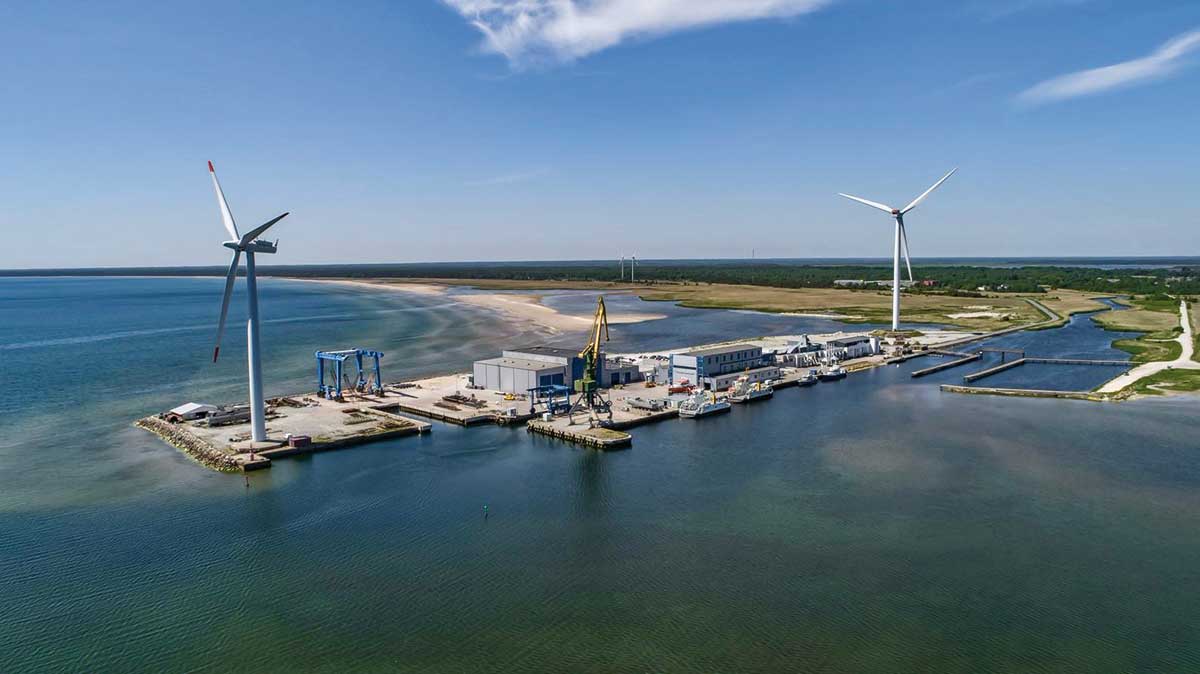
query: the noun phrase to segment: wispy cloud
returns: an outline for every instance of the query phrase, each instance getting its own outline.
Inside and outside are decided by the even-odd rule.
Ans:
[[[1017,100],[1026,104],[1042,104],[1095,94],[1163,79],[1173,74],[1187,64],[1186,57],[1200,47],[1200,28],[1171,39],[1147,56],[1106,66],[1076,72],[1046,80],[1020,93]]]
[[[1078,7],[1094,2],[1094,0],[977,0],[968,6],[970,10],[982,16],[985,20],[993,21],[1032,11],[1049,10]]]
[[[536,169],[536,170],[506,174],[475,180],[465,182],[464,185],[468,187],[479,187],[505,185],[529,181],[548,174],[550,172],[546,169]]]
[[[678,31],[730,22],[772,18],[786,18],[808,13],[829,4],[833,0],[442,0],[483,33],[485,51],[504,55],[514,67],[541,60],[571,61],[617,45],[628,39],[658,36]]]

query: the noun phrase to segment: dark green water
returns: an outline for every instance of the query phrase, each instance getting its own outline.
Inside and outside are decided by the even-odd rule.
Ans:
[[[288,461],[250,479],[211,473],[127,425],[129,417],[197,391],[237,397],[243,353],[211,372],[203,362],[214,288],[213,281],[105,280],[118,286],[0,287],[0,370],[4,382],[56,379],[44,397],[4,400],[0,469],[0,667],[3,671],[870,672],[1187,672],[1200,670],[1200,461],[1193,398],[1114,405],[942,395],[933,381],[907,377],[920,361],[798,391],[709,420],[669,422],[639,429],[631,451],[600,455],[507,428],[437,426],[431,435]],[[268,329],[278,372],[270,383],[291,391],[307,383],[308,357],[287,351],[356,343],[410,355],[414,372],[533,335],[486,314],[465,312],[440,300],[273,283],[267,317],[341,316]],[[1063,331],[1021,335],[1048,356],[1081,348],[1103,354],[1110,339],[1082,319]],[[199,325],[204,328],[88,341],[129,316],[141,317],[140,331]],[[1052,375],[1076,387],[1104,375],[1069,367]],[[73,423],[66,429],[50,425],[50,412],[67,410]],[[710,312],[708,321],[740,324],[745,318]],[[155,293],[163,294],[155,312],[139,309]],[[34,313],[23,328],[2,320]],[[659,340],[664,325],[640,328]]]

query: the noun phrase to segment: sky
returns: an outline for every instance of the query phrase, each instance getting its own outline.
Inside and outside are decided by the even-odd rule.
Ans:
[[[836,196],[841,191],[902,207],[954,166],[960,170],[906,219],[914,261],[937,256],[1200,255],[1200,113],[1200,2],[1187,1],[1059,0],[361,0],[354,2],[0,3],[0,268],[226,265],[225,234],[205,164],[212,160],[242,232],[290,210],[270,235],[280,239],[277,264],[638,258],[851,257],[888,257],[892,248],[888,215]]]

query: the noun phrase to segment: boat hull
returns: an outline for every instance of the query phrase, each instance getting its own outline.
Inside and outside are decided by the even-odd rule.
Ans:
[[[755,391],[742,396],[736,396],[732,395],[728,396],[727,400],[732,403],[744,403],[773,398],[774,390],[761,391]]]
[[[705,417],[728,412],[731,410],[731,406],[728,402],[712,405],[708,407],[694,410],[688,410],[682,409],[678,412],[680,417],[693,419]]]

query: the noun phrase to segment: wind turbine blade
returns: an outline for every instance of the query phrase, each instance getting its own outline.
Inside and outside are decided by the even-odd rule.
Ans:
[[[211,161],[209,161],[208,166],[218,200],[224,225],[233,240],[241,240],[236,225],[216,175],[215,170]]]
[[[914,281],[909,256],[909,246],[906,233],[906,227],[902,224],[900,229],[902,242],[902,247],[906,266],[910,283]]]
[[[894,210],[892,207],[855,196],[843,193],[839,193],[839,195],[866,205],[873,207],[891,214]]]
[[[244,246],[255,239],[273,225],[288,215],[290,214],[286,212],[252,230],[240,239],[240,243]]]
[[[936,189],[958,170],[957,167],[953,169],[917,198],[907,206],[901,210],[901,215],[905,214],[913,209],[927,197],[931,193]]]
[[[227,317],[229,305],[237,274],[240,257],[240,250],[235,250],[233,258],[227,274],[226,281],[217,331],[216,340],[213,357],[213,363],[217,362],[222,337]]]

